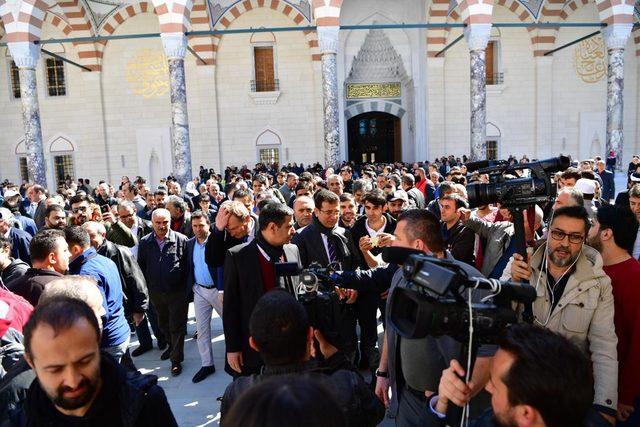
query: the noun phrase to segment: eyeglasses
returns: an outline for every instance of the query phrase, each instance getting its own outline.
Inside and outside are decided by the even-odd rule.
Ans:
[[[127,214],[125,215],[119,215],[120,219],[125,219],[132,218],[133,216],[133,214]]]
[[[72,211],[75,214],[82,212],[86,212],[88,208],[84,206],[79,206],[81,207],[73,208]]]
[[[330,216],[338,216],[340,215],[340,211],[338,210],[319,210],[324,214]]]
[[[577,244],[584,242],[584,235],[577,233],[566,233],[562,231],[557,229],[552,229],[550,234],[553,239],[557,241],[563,241],[567,236],[570,243]]]

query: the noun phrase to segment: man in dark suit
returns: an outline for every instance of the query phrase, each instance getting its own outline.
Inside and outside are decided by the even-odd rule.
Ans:
[[[142,238],[138,248],[138,263],[144,274],[148,287],[150,299],[157,312],[160,327],[169,343],[169,347],[161,356],[161,360],[171,359],[172,365],[171,369],[172,375],[177,376],[182,372],[181,364],[184,358],[184,342],[188,309],[188,290],[186,286],[185,254],[187,237],[170,229],[171,216],[168,210],[159,208],[152,212],[152,222],[153,232]]]
[[[413,175],[408,173],[401,177],[402,183],[402,188],[408,195],[410,203],[414,205],[416,208],[421,209],[425,208],[425,199],[423,193],[419,189],[415,187],[415,179]]]
[[[597,162],[597,172],[602,180],[602,191],[601,198],[610,203],[615,197],[615,184],[614,175],[611,171],[606,169],[605,161],[601,160]]]
[[[215,267],[208,265],[205,260],[205,250],[207,241],[210,236],[210,223],[208,215],[199,210],[193,213],[191,217],[191,223],[195,237],[188,240],[186,246],[187,287],[193,290],[193,298],[197,329],[197,342],[202,364],[200,369],[191,380],[197,384],[216,371],[213,358],[213,349],[211,343],[211,317],[214,309],[222,318],[223,289],[221,280],[218,280]]]
[[[351,237],[351,233],[338,225],[340,212],[339,203],[339,197],[334,193],[327,190],[320,190],[314,194],[314,202],[315,206],[313,221],[299,233],[295,235],[292,241],[298,248],[300,252],[300,259],[305,269],[312,263],[317,263],[324,267],[331,265],[337,270],[356,270],[360,264],[360,257]],[[339,339],[341,343],[337,346],[353,360],[356,348],[355,321],[355,313],[352,305],[356,302],[357,295],[355,291],[348,290],[343,293],[348,306],[342,305],[335,310],[340,311],[343,318]]]
[[[227,201],[221,205],[216,216],[215,225],[211,230],[211,234],[207,242],[205,255],[207,263],[212,267],[223,268],[227,251],[237,245],[251,241],[255,236],[257,228],[257,223],[243,203],[238,201]]]
[[[259,219],[260,228],[252,242],[239,245],[229,250],[225,259],[224,280],[223,321],[228,365],[224,369],[234,377],[259,373],[260,369],[263,364],[259,354],[249,346],[249,320],[254,307],[263,294],[277,287],[281,287],[292,293],[297,282],[296,278],[286,277],[277,277],[275,264],[282,262],[297,262],[300,266],[299,248],[289,243],[295,232],[293,225],[293,211],[282,203],[269,203],[262,209]]]
[[[21,260],[31,265],[31,260],[29,247],[32,237],[30,234],[20,229],[15,227],[16,219],[8,208],[0,208],[0,235],[3,235],[11,241],[11,257]]]
[[[172,230],[180,233],[190,238],[193,237],[193,231],[191,228],[191,221],[187,203],[179,196],[172,195],[167,199],[166,207],[169,211],[171,215],[171,226]]]
[[[37,226],[40,230],[45,224],[45,219],[44,221],[46,207],[45,203],[46,199],[46,190],[41,186],[36,184],[30,187],[27,191],[27,197],[35,208],[33,212],[33,219]]]

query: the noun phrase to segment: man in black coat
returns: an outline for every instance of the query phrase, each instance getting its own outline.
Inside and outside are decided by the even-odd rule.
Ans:
[[[224,267],[227,251],[237,245],[251,241],[255,236],[257,228],[257,222],[251,215],[249,210],[240,201],[227,201],[220,206],[219,210],[206,245],[205,254],[206,261],[209,266],[215,268],[219,268]]]
[[[469,228],[465,227],[460,218],[460,214],[458,213],[458,209],[468,207],[467,203],[456,194],[449,194],[439,198],[441,217],[441,227],[445,242],[446,247],[455,259],[466,263],[472,266],[475,264],[475,257],[474,253],[475,247],[475,233]]]
[[[21,260],[11,257],[11,241],[7,238],[3,236],[0,236],[0,267],[2,283],[8,283],[23,276],[30,267],[28,264]]]
[[[317,381],[325,385],[339,404],[350,426],[375,426],[384,418],[384,408],[381,401],[376,397],[353,366],[342,353],[326,341],[320,332],[311,328],[306,311],[293,297],[285,292],[276,290],[262,296],[257,303],[250,319],[250,346],[260,353],[266,364],[261,373],[237,379],[227,387],[221,404],[221,418],[222,422],[235,401],[254,386],[268,380],[285,376],[301,378],[307,381]],[[311,360],[311,349],[314,335],[320,344],[319,348],[325,361]]]
[[[145,277],[149,292],[150,299],[158,314],[159,325],[169,343],[169,347],[161,356],[161,360],[171,359],[172,365],[171,372],[175,377],[182,372],[181,364],[184,359],[184,343],[188,310],[188,291],[186,283],[187,275],[185,264],[186,259],[185,254],[187,237],[170,229],[171,216],[168,210],[159,208],[153,211],[152,220],[153,232],[141,239],[138,249],[138,263]]]
[[[360,264],[359,250],[355,247],[350,231],[338,226],[340,210],[339,205],[339,196],[327,190],[320,190],[314,194],[314,211],[313,222],[306,227],[299,233],[295,235],[292,241],[299,248],[301,263],[305,269],[312,263],[316,263],[323,267],[331,266],[337,270],[355,270]],[[347,305],[341,305],[335,308],[342,318],[340,331],[334,331],[339,333],[339,347],[352,361],[355,356],[357,341],[355,325],[355,310],[353,306],[358,294],[354,291],[349,290],[344,292]]]
[[[57,297],[36,308],[24,329],[25,341],[25,358],[39,379],[30,385],[25,403],[10,415],[9,426],[37,425],[64,426],[83,424],[89,425],[178,426],[163,391],[157,384],[157,377],[127,371],[116,363],[109,355],[100,353],[100,328],[95,314],[85,302],[75,298]],[[58,366],[59,370],[51,370],[50,366]]]
[[[602,191],[601,198],[610,203],[615,197],[615,185],[614,174],[612,171],[605,169],[605,161],[601,160],[597,162],[597,173],[600,177],[602,181]]]
[[[36,184],[28,188],[27,193],[27,197],[31,203],[31,205],[35,207],[32,212],[32,217],[38,229],[41,229],[45,224],[45,219],[44,221],[46,206],[46,190],[41,186]]]
[[[289,243],[295,232],[293,225],[293,211],[282,203],[272,203],[267,205],[261,211],[259,220],[260,228],[253,241],[236,246],[228,251],[225,261],[224,274],[223,325],[224,326],[227,361],[226,371],[234,377],[258,373],[262,365],[259,355],[249,345],[249,319],[256,303],[263,294],[277,287],[282,287],[291,293],[295,292],[294,286],[298,283],[295,277],[277,277],[275,264],[282,262],[292,262],[300,264],[298,247]]]

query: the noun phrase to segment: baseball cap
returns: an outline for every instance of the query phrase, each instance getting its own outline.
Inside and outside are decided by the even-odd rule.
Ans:
[[[576,183],[574,188],[581,191],[584,194],[595,194],[596,186],[596,185],[595,181],[588,179],[584,178],[580,178]]]
[[[636,172],[630,175],[630,180],[633,182],[640,182],[640,173]]]
[[[14,216],[9,209],[2,207],[0,209],[0,219],[4,219],[3,220],[14,218]]]
[[[408,194],[403,190],[397,190],[387,197],[387,201],[390,202],[401,200],[407,202],[409,201]]]
[[[4,191],[4,197],[6,198],[10,198],[20,194],[16,190],[12,189],[9,189]]]

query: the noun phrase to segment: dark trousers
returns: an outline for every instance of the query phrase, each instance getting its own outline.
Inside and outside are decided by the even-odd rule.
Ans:
[[[361,363],[366,362],[369,368],[373,370],[377,369],[380,361],[380,353],[377,347],[378,334],[377,333],[377,313],[380,297],[374,293],[361,293],[355,303],[355,307],[357,315],[358,322],[360,326],[360,359]]]
[[[154,292],[150,292],[150,298],[157,312],[159,326],[168,342],[171,353],[170,360],[175,363],[181,363],[184,359],[184,343],[188,310],[188,296],[185,290],[166,293]]]
[[[146,317],[136,328],[136,334],[141,347],[152,347],[153,344],[150,330],[149,329],[149,323],[156,338],[159,347],[161,347],[161,343],[167,343],[163,333],[160,329],[158,322],[157,313],[155,309],[150,302],[146,313]]]
[[[427,425],[427,419],[426,415],[428,410],[428,402],[423,393],[417,391],[411,390],[406,386],[400,388],[398,394],[398,412],[395,421],[397,427],[419,427]]]

